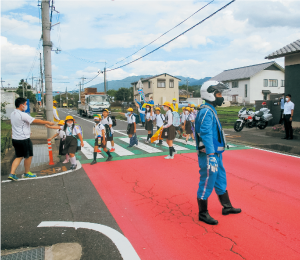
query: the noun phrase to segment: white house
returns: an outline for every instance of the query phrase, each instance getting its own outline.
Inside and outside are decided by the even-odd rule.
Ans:
[[[284,84],[284,69],[280,65],[273,61],[274,62],[269,62],[260,64],[237,68],[229,70],[226,70],[212,78],[209,80],[215,80],[220,81],[226,84],[230,88],[224,94],[228,101],[232,101],[232,103],[248,103],[254,104],[256,100],[266,100],[270,99],[270,93],[284,93],[285,89]]]

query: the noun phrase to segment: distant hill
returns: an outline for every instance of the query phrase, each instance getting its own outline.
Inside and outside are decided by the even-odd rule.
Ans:
[[[137,81],[141,78],[145,78],[153,76],[151,75],[141,75],[137,76],[133,76],[127,77],[121,80],[116,80],[108,81],[107,84],[107,90],[111,90],[112,89],[117,90],[120,88],[127,88],[131,87],[131,83]],[[210,77],[206,77],[202,79],[196,79],[188,77],[176,76],[175,77],[182,79],[179,83],[180,86],[184,84],[186,84],[186,80],[189,80],[188,85],[191,86],[197,85],[201,85],[206,81],[210,79]],[[99,92],[103,92],[104,90],[104,83],[100,83],[89,87],[90,88],[97,88],[98,93]]]

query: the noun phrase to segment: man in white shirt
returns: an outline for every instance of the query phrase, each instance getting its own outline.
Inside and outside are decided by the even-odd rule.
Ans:
[[[288,139],[286,140],[293,139],[292,119],[293,118],[294,108],[295,105],[294,104],[291,100],[291,96],[292,95],[288,94],[286,96],[286,102],[284,105],[284,110],[283,112],[284,116],[284,120],[285,132],[286,134],[284,138],[281,139]]]
[[[19,179],[15,174],[16,169],[24,157],[24,162],[25,172],[23,175],[24,178],[29,178],[36,177],[36,175],[30,172],[30,167],[32,159],[33,153],[33,146],[30,137],[31,133],[30,126],[31,123],[46,124],[53,125],[53,122],[36,119],[32,117],[28,114],[23,111],[27,111],[27,100],[24,98],[16,98],[15,103],[16,108],[11,114],[12,136],[12,143],[15,149],[16,157],[12,164],[11,171],[9,175],[8,179],[15,181]]]

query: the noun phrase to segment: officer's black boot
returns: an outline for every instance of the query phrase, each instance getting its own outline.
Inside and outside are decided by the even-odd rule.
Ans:
[[[146,126],[145,125],[145,122],[142,122],[142,127]]]
[[[217,225],[218,223],[218,221],[212,218],[209,214],[207,208],[207,200],[202,200],[197,198],[199,210],[199,221],[202,221],[210,225]]]
[[[218,196],[221,204],[223,206],[222,213],[224,215],[233,214],[237,214],[241,212],[241,210],[240,208],[236,208],[232,207],[229,197],[228,192],[227,190],[223,195],[220,195]]]

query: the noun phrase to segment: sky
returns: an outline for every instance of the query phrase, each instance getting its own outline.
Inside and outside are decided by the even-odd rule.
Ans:
[[[51,39],[53,43],[52,64],[53,90],[61,91],[77,89],[81,77],[85,77],[87,81],[95,77],[106,66],[108,70],[130,62],[155,49],[204,19],[230,1],[214,1],[182,24],[139,52],[123,61],[124,58],[132,54],[187,18],[210,1],[153,1],[139,0],[133,1],[113,0],[54,0],[55,9],[60,13],[53,12],[52,20],[53,27],[51,31]],[[116,80],[135,75],[152,75],[166,73],[176,76],[192,77],[198,79],[215,76],[224,70],[261,63],[268,62],[265,57],[280,48],[300,38],[300,1],[278,0],[259,1],[253,0],[249,1],[237,0],[227,7],[182,36],[160,49],[136,62],[119,69],[107,72],[107,80]],[[20,79],[27,79],[30,84],[34,76],[34,86],[39,76],[39,57],[42,50],[41,34],[42,30],[41,19],[41,11],[37,0],[1,0],[1,76],[3,81],[3,86],[17,86]],[[103,82],[103,73],[86,85],[86,87]],[[275,59],[280,65],[284,67],[284,58]]]

